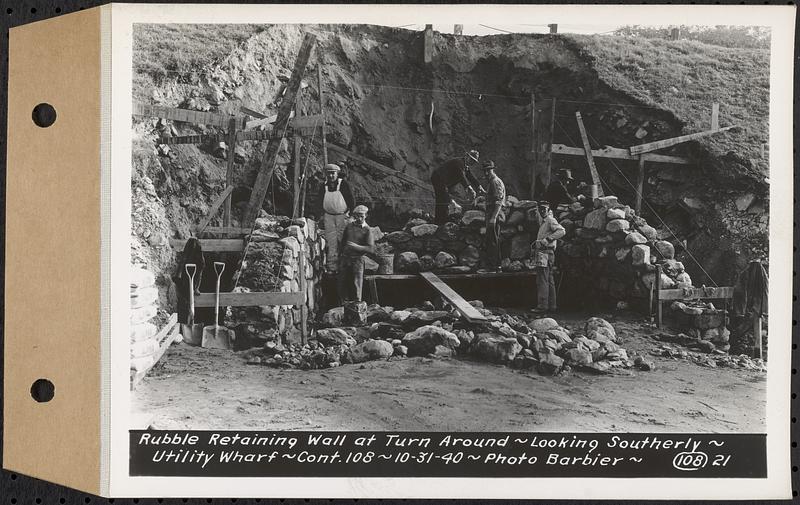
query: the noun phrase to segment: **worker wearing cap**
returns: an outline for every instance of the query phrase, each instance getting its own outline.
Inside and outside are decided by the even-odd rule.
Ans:
[[[542,198],[550,203],[550,209],[555,209],[561,204],[568,204],[573,203],[577,200],[574,195],[577,191],[577,186],[570,169],[559,169],[555,176],[548,186]]]
[[[432,173],[431,180],[433,186],[435,199],[435,224],[442,224],[446,222],[448,217],[448,210],[451,203],[458,207],[457,203],[451,197],[450,190],[460,183],[467,191],[473,200],[477,194],[485,192],[479,182],[470,171],[470,167],[479,164],[479,153],[475,149],[465,153],[464,158],[452,158],[443,164]]]
[[[495,165],[493,161],[489,160],[483,162],[482,166],[487,183],[486,206],[485,214],[486,218],[486,231],[485,233],[487,266],[493,270],[498,270],[501,262],[501,256],[499,236],[500,236],[500,224],[504,219],[503,210],[506,203],[506,192],[504,183],[495,172]]]
[[[327,259],[326,266],[329,272],[337,272],[339,248],[347,221],[347,215],[354,203],[352,193],[347,182],[340,177],[340,167],[335,164],[328,164],[324,166],[325,180],[319,196],[321,207],[320,212],[325,233]]]
[[[345,228],[342,240],[342,247],[339,264],[338,283],[339,298],[342,302],[349,301],[361,301],[364,270],[365,264],[364,255],[374,253],[375,244],[371,229],[366,222],[367,206],[359,205],[352,210],[352,220]]]
[[[542,201],[538,204],[539,226],[537,238],[533,245],[534,261],[536,272],[537,294],[537,306],[533,311],[539,313],[557,310],[556,297],[556,291],[553,272],[555,260],[556,241],[565,235],[565,229],[556,220],[551,212],[549,202]]]

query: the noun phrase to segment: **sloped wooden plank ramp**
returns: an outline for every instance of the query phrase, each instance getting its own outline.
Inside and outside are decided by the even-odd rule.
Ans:
[[[481,314],[463,298],[435,274],[431,272],[421,272],[420,275],[425,281],[435,289],[465,317],[469,322],[486,321],[486,318]]]

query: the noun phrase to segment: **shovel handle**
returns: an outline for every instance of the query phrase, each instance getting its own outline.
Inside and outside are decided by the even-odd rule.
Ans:
[[[225,269],[225,263],[223,262],[214,262],[214,270],[217,275],[220,276]]]
[[[194,276],[196,272],[196,264],[192,263],[188,263],[186,264],[185,265],[185,270],[187,274],[188,275],[189,275],[193,283]]]
[[[185,270],[188,276],[190,281],[189,286],[189,299],[190,309],[188,321],[189,326],[194,324],[194,315],[195,311],[194,302],[194,277],[196,273],[196,264],[190,263],[185,264]]]

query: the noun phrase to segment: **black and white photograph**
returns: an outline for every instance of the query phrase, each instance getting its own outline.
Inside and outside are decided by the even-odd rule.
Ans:
[[[769,275],[787,275],[771,263],[771,184],[786,184],[792,167],[775,167],[770,157],[772,29],[766,26],[692,17],[693,24],[643,23],[586,16],[581,24],[539,18],[468,24],[342,23],[331,24],[139,23],[132,24],[130,414],[128,428],[156,433],[204,431],[289,435],[293,432],[460,433],[515,433],[520,443],[558,433],[634,435],[635,440],[609,441],[624,448],[653,449],[660,434],[760,436],[762,451],[738,463],[753,468],[734,477],[766,477],[763,443],[767,431],[770,358],[780,359],[790,348],[786,335],[770,333]],[[390,435],[390,442],[419,449],[421,439]]]

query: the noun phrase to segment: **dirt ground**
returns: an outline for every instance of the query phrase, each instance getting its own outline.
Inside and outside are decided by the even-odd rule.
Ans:
[[[396,358],[321,370],[297,370],[248,365],[239,354],[193,347],[181,343],[173,346],[133,393],[133,414],[157,429],[177,429],[487,431],[761,432],[765,431],[766,373],[741,369],[702,367],[690,361],[649,356],[656,364],[655,371],[617,370],[611,375],[599,376],[572,370],[556,377],[541,376],[534,370],[523,371],[465,359]],[[662,343],[650,336],[656,332],[638,320],[612,321],[629,355],[646,354]],[[564,326],[577,327],[586,314],[557,317]]]

